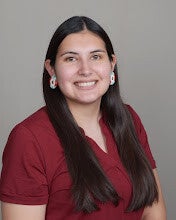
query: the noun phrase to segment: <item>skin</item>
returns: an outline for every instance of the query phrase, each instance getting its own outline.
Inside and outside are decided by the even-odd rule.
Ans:
[[[116,63],[116,58],[113,54],[111,62],[107,53],[104,42],[96,35],[86,30],[83,31],[78,33],[68,35],[63,41],[58,49],[58,53],[56,58],[56,62],[54,67],[50,65],[50,60],[45,60],[45,66],[51,77],[54,73],[57,78],[59,88],[65,96],[70,110],[79,126],[83,128],[86,134],[97,142],[101,149],[106,152],[105,138],[102,133],[99,124],[99,120],[101,116],[100,107],[101,99],[102,95],[106,92],[109,87],[110,79],[110,74],[113,70]],[[21,205],[6,203],[2,202],[2,212],[3,220],[45,220],[46,205]],[[159,191],[159,202],[154,204],[150,207],[145,208],[143,213],[142,220],[166,220],[166,214],[165,207],[158,175],[155,168],[154,173],[157,183]]]
[[[113,70],[116,62],[115,56],[113,54],[113,61],[110,61],[103,40],[99,37],[91,32],[86,30],[81,32],[68,35],[63,41],[60,46],[56,58],[55,67],[50,66],[50,60],[45,61],[45,66],[51,76],[55,74],[57,78],[59,87],[62,92],[66,98],[70,108],[71,108],[80,104],[84,104],[85,105],[93,103],[98,106],[100,105],[102,95],[108,90],[109,86],[110,78],[110,74]]]

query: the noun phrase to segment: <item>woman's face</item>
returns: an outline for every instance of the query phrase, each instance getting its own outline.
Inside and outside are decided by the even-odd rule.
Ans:
[[[110,78],[110,73],[113,71],[116,60],[114,55],[112,61],[110,61],[106,50],[104,41],[97,35],[89,31],[85,30],[84,31],[68,35],[62,42],[59,47],[54,68],[50,67],[50,62],[48,59],[45,63],[45,66],[51,76],[54,74],[56,75],[59,87],[62,92],[66,98],[69,105],[74,105],[77,103],[81,104],[100,103],[101,102],[101,98],[109,88]]]

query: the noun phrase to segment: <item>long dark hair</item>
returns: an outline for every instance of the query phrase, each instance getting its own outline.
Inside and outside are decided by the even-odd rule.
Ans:
[[[49,84],[49,80],[50,76],[44,67],[43,80],[43,90],[48,114],[52,124],[62,144],[65,154],[67,166],[72,179],[72,194],[75,202],[75,206],[78,211],[90,212],[100,209],[95,201],[105,202],[110,201],[117,207],[120,197],[107,177],[90,145],[86,140],[78,125],[75,121],[68,107],[66,100],[58,86],[55,90],[50,89]],[[106,117],[106,121],[113,134],[118,147],[119,154],[122,162],[128,173],[131,179],[133,187],[133,195],[129,205],[126,211],[135,211],[145,206],[152,205],[153,201],[158,199],[158,193],[156,184],[152,169],[140,144],[136,134],[132,118],[127,107],[123,102],[120,96],[117,66],[115,66],[116,83],[108,89],[102,98],[101,107],[101,111]],[[65,37],[72,33],[76,33],[86,29],[96,34],[104,41],[110,61],[114,52],[111,42],[108,36],[101,26],[91,19],[83,16],[74,16],[62,23],[55,32],[50,42],[46,56],[46,60],[49,59],[52,66],[54,66],[58,49],[59,46]]]

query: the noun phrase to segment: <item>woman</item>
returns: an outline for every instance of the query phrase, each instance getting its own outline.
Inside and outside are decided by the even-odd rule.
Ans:
[[[52,38],[47,51],[43,76],[43,89],[46,106],[39,110],[15,127],[11,133],[3,154],[3,166],[0,185],[0,197],[2,201],[2,210],[3,220],[64,220],[87,220],[98,219],[105,220],[126,219],[134,220],[143,219],[162,220],[166,219],[165,207],[155,163],[150,151],[145,131],[138,116],[130,106],[123,103],[120,96],[116,60],[111,42],[105,31],[94,21],[86,17],[75,16],[67,20],[59,26]]]

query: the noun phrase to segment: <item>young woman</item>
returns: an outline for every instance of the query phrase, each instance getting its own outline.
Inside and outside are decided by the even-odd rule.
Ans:
[[[165,207],[155,163],[148,144],[146,133],[139,117],[129,105],[124,104],[120,96],[116,61],[116,57],[110,40],[105,31],[91,18],[75,16],[67,20],[58,27],[50,42],[45,60],[43,78],[43,89],[46,106],[39,110],[19,124],[12,130],[3,154],[3,166],[0,184],[0,198],[2,202],[2,212],[3,220],[87,220],[101,219],[120,220],[166,220]]]

